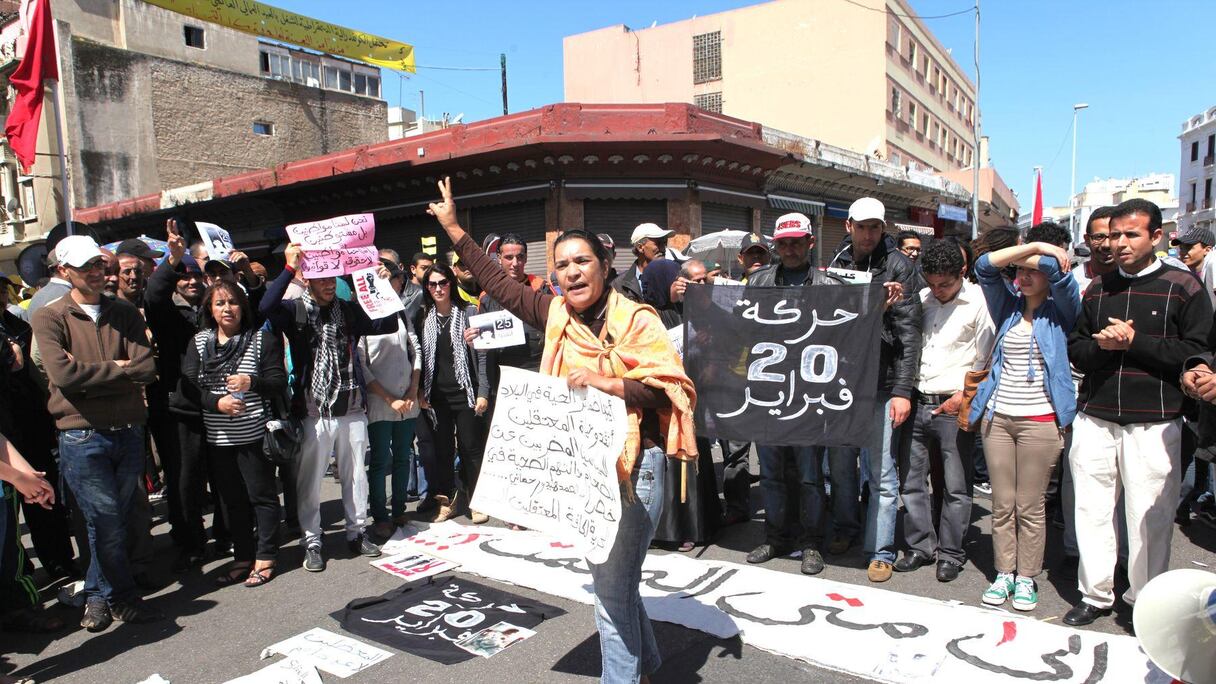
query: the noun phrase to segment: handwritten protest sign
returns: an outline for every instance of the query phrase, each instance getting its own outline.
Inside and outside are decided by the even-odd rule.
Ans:
[[[234,247],[230,234],[226,230],[215,224],[203,222],[196,222],[195,225],[210,259],[226,260]]]
[[[301,267],[303,278],[316,278],[335,277],[352,273],[356,271],[374,267],[379,264],[378,250],[373,246],[344,249],[304,251]]]
[[[375,240],[375,222],[374,215],[369,213],[333,217],[319,221],[287,225],[286,231],[291,241],[300,244],[304,251],[316,250],[343,249],[371,246]]]
[[[377,319],[385,317],[404,310],[404,305],[400,298],[393,289],[389,281],[380,277],[376,268],[368,268],[351,273],[354,284],[354,291],[358,302],[371,319]]]
[[[520,345],[525,343],[524,327],[521,320],[505,310],[474,315],[469,318],[469,327],[478,328],[480,332],[473,344],[474,348],[479,350],[503,348]]]
[[[571,544],[591,562],[604,563],[615,541],[621,510],[620,490],[616,474],[616,463],[625,443],[626,419],[624,401],[594,389],[570,389],[564,379],[504,366],[501,371],[496,407],[471,508],[488,515],[541,532]]]
[[[438,574],[457,567],[457,564],[421,552],[408,552],[387,558],[375,560],[370,562],[372,566],[407,581],[413,581]]]
[[[225,684],[324,684],[314,665],[292,658],[286,658],[253,673],[229,681]]]
[[[868,439],[877,400],[879,343],[884,295],[880,284],[848,287],[826,285],[794,288],[723,286],[689,288],[685,298],[685,368],[698,390],[696,421],[699,435],[767,444],[832,446],[861,446]]]
[[[391,657],[392,653],[345,636],[320,628],[314,628],[304,633],[272,645],[263,651],[262,658],[272,654],[280,654],[341,678],[347,677]]]

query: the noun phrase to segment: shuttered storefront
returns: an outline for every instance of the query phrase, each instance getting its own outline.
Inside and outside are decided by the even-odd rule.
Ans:
[[[706,202],[701,204],[701,234],[703,235],[727,229],[749,231],[751,230],[751,217],[752,211],[750,207]]]
[[[667,200],[588,199],[584,203],[584,225],[587,230],[594,233],[608,233],[615,240],[616,254],[614,265],[618,272],[622,272],[630,266],[634,260],[629,240],[634,229],[637,225],[648,222],[663,226],[667,223]]]
[[[479,242],[492,233],[500,236],[510,233],[515,233],[528,243],[528,260],[525,273],[536,275],[546,275],[547,269],[545,214],[545,200],[535,200],[524,202],[478,207],[471,209],[471,229]]]
[[[414,254],[423,250],[421,240],[424,236],[437,238],[438,254],[445,254],[450,248],[450,241],[434,217],[424,213],[384,217],[377,214],[376,237],[376,246],[382,249],[390,248],[398,252],[403,264],[409,265]]]

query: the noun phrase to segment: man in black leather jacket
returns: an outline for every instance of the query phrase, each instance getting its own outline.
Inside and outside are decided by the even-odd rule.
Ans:
[[[848,234],[834,253],[828,270],[853,279],[901,283],[904,296],[884,313],[880,351],[879,398],[882,409],[876,417],[870,445],[866,449],[869,459],[870,489],[864,549],[870,559],[867,576],[873,582],[883,582],[890,578],[895,558],[895,530],[898,505],[898,479],[896,466],[902,440],[898,429],[908,417],[919,366],[922,313],[918,294],[924,284],[913,263],[897,249],[894,239],[885,233],[885,207],[875,198],[861,198],[851,205],[846,223]],[[834,538],[829,548],[831,553],[844,553],[862,530],[859,507],[857,469],[860,449],[833,446],[829,451],[829,465],[832,479]]]

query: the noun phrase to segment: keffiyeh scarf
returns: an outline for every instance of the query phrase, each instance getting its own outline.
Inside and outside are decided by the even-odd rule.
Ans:
[[[309,386],[309,394],[323,417],[331,417],[334,406],[343,392],[350,392],[356,388],[351,365],[351,346],[347,337],[343,312],[339,302],[334,301],[326,311],[316,301],[309,292],[305,292],[304,297],[309,324],[315,340],[313,365]]]
[[[465,314],[461,307],[454,305],[451,309],[451,319],[449,323],[449,335],[455,368],[454,370],[459,386],[465,391],[468,407],[475,407],[475,389],[469,374],[467,351],[463,335],[466,324]],[[427,312],[423,327],[423,392],[428,401],[432,401],[432,388],[435,372],[435,364],[439,332],[441,327],[437,310],[432,306]]]

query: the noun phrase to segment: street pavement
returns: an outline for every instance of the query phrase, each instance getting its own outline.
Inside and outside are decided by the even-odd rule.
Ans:
[[[223,682],[255,671],[273,662],[258,660],[262,648],[315,627],[342,632],[331,615],[352,599],[379,595],[401,585],[400,581],[347,553],[342,532],[339,485],[328,477],[323,484],[326,572],[313,574],[301,570],[302,554],[295,540],[285,543],[279,560],[280,575],[262,588],[217,587],[214,580],[229,559],[209,561],[201,572],[175,576],[169,569],[175,555],[163,520],[153,530],[161,562],[156,572],[166,586],[148,595],[148,601],[168,616],[163,622],[146,625],[116,624],[103,633],[92,635],[77,627],[81,610],[53,607],[72,627],[51,635],[0,634],[0,672],[15,671],[38,682],[137,683],[157,673],[174,684]],[[401,652],[345,681],[353,683],[401,680],[439,682],[589,682],[598,677],[600,655],[592,607],[478,577],[479,582],[563,608],[566,614],[540,624],[535,636],[496,655],[447,666]],[[869,682],[743,645],[738,638],[722,640],[687,628],[656,622],[654,628],[665,661],[653,682],[731,682],[754,681]],[[989,525],[990,500],[978,496],[967,540],[968,564],[958,579],[948,585],[936,582],[932,565],[908,574],[896,573],[883,589],[976,605],[993,572]],[[1216,530],[1196,522],[1184,529],[1175,528],[1171,568],[1216,567]],[[694,557],[743,562],[743,555],[762,540],[762,516],[756,515],[752,521],[725,529],[715,545],[691,552]],[[1057,622],[1078,597],[1075,582],[1050,571],[1040,581],[1040,603],[1033,617]],[[824,579],[866,585],[865,559],[857,547],[842,556],[828,556]],[[1131,633],[1126,620],[1112,615],[1099,620],[1090,628],[1119,635]],[[1052,569],[1060,558],[1059,530],[1052,526],[1047,563]],[[798,573],[799,561],[785,557],[765,564],[767,569]],[[43,594],[53,598],[60,584],[51,584]],[[759,503],[758,491],[753,487],[753,502]],[[323,673],[326,682],[338,679]]]

